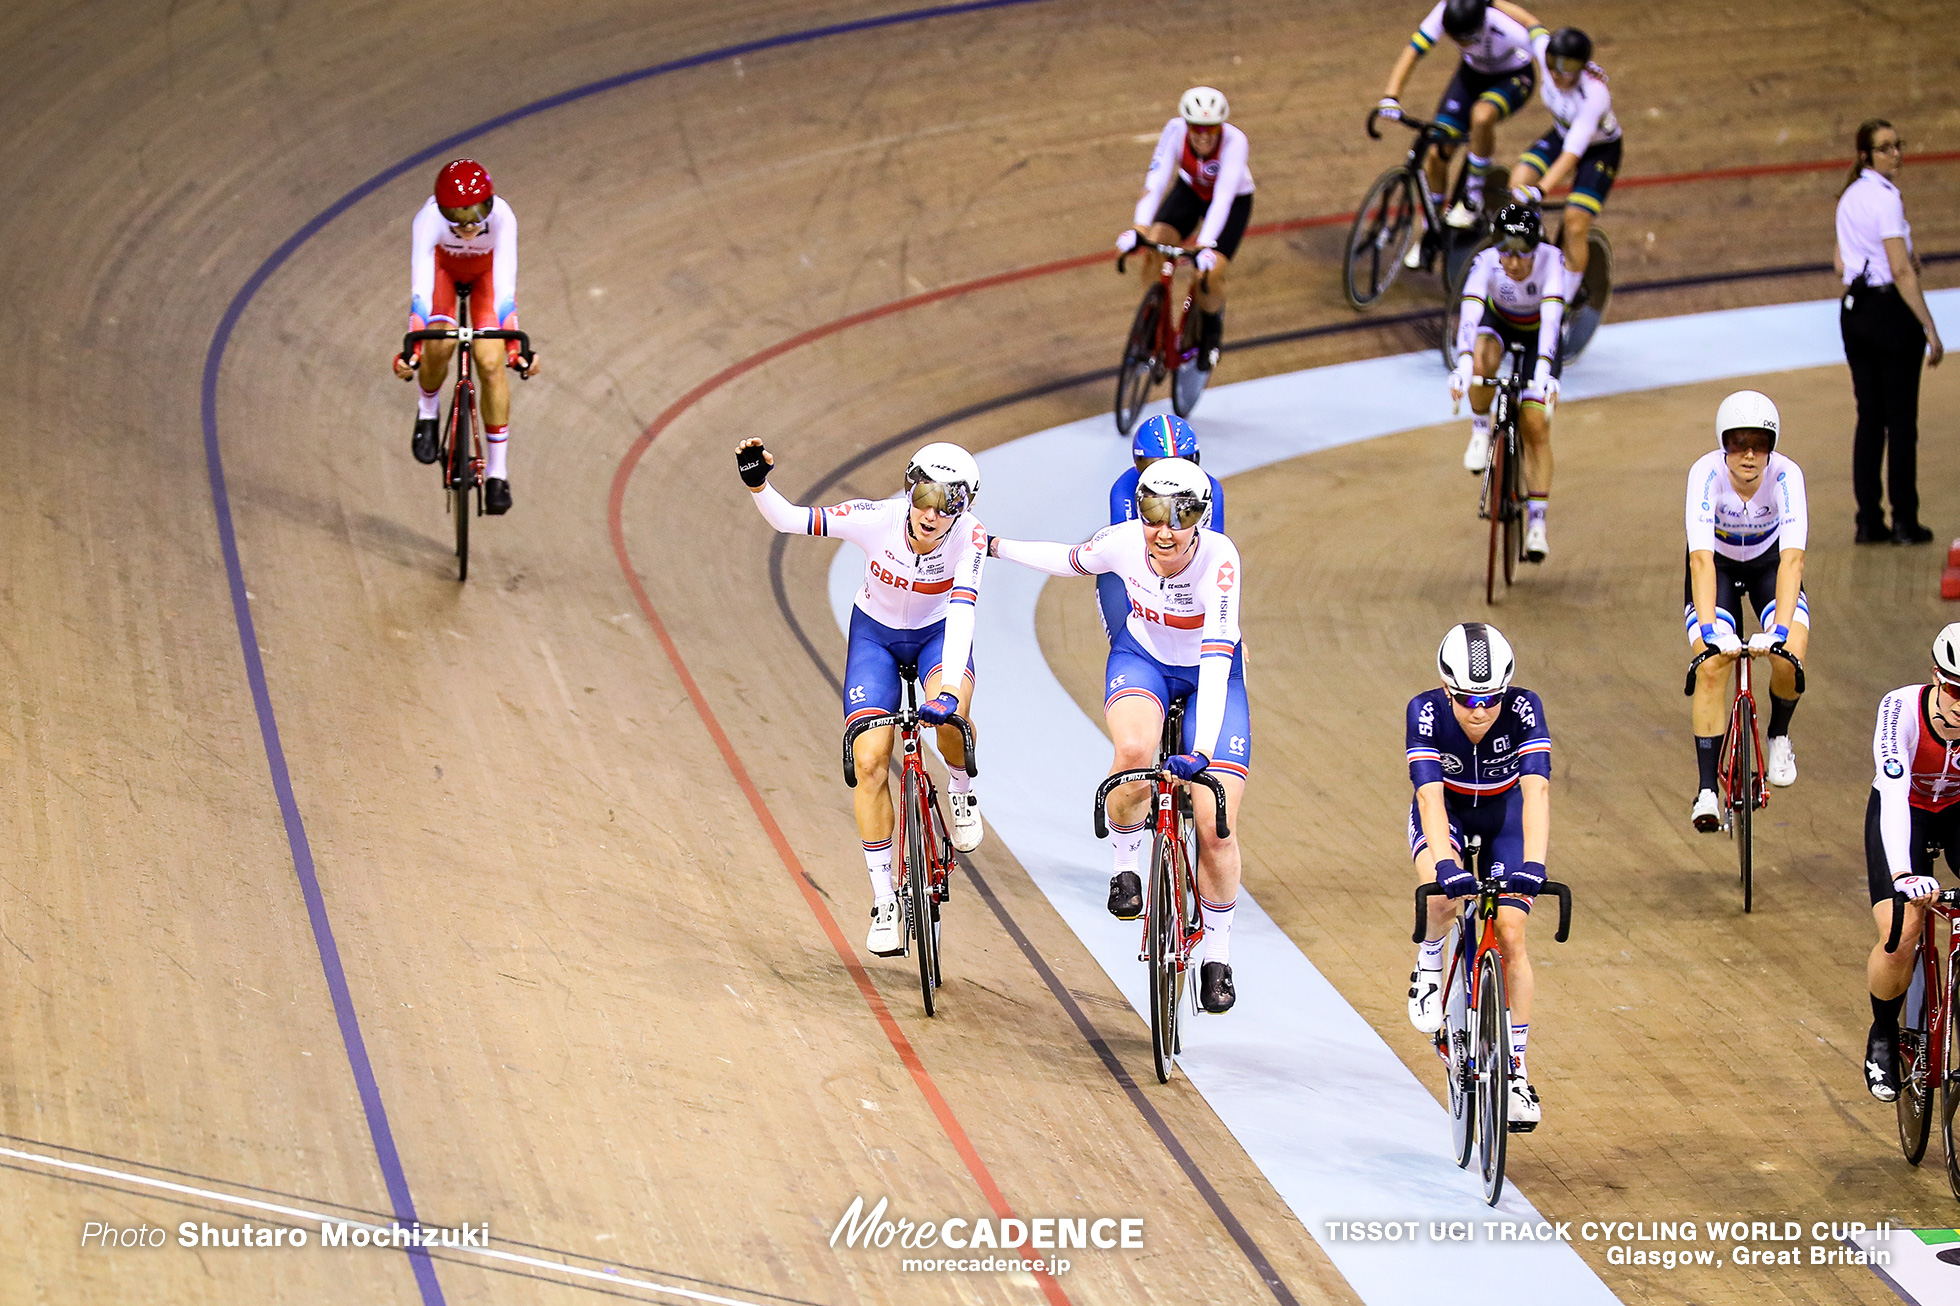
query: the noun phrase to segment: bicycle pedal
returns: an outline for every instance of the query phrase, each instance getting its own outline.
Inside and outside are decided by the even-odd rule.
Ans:
[[[1507,1132],[1515,1134],[1521,1134],[1533,1132],[1538,1126],[1538,1122],[1507,1120]]]

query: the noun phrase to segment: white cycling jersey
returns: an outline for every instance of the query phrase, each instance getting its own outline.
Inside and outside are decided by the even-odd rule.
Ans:
[[[1208,205],[1205,217],[1196,234],[1199,247],[1215,244],[1227,221],[1235,198],[1253,193],[1255,186],[1249,170],[1249,141],[1242,129],[1225,123],[1218,148],[1209,159],[1198,160],[1188,145],[1188,126],[1182,117],[1170,118],[1162,132],[1146,174],[1144,189],[1134,212],[1134,225],[1146,228],[1151,224],[1175,180],[1183,180]]]
[[[1538,89],[1541,100],[1552,114],[1563,134],[1562,152],[1583,156],[1590,145],[1611,143],[1621,138],[1621,128],[1612,110],[1610,92],[1603,77],[1596,75],[1590,67],[1582,71],[1574,88],[1568,91],[1558,86],[1546,70],[1541,77]]]
[[[996,555],[1056,576],[1112,574],[1123,580],[1130,608],[1126,631],[1148,655],[1167,666],[1199,669],[1193,746],[1212,757],[1223,720],[1227,682],[1241,636],[1238,611],[1243,582],[1239,552],[1227,535],[1201,527],[1196,533],[1192,558],[1175,576],[1160,576],[1150,567],[1144,523],[1131,520],[1104,528],[1082,545],[997,540]]]
[[[1779,551],[1807,548],[1808,516],[1804,477],[1798,465],[1781,453],[1772,452],[1756,492],[1744,501],[1730,479],[1724,453],[1719,448],[1698,459],[1687,480],[1686,525],[1689,551],[1711,551],[1719,557],[1739,561],[1754,559],[1773,548]]]
[[[489,270],[498,322],[507,323],[516,310],[515,299],[517,275],[517,221],[509,204],[500,196],[494,197],[486,224],[473,237],[460,237],[441,213],[432,195],[416,214],[412,224],[411,271],[411,315],[424,322],[431,321],[436,266],[439,258],[456,280],[474,278]]]
[[[1456,348],[1459,358],[1473,348],[1478,331],[1484,324],[1484,310],[1487,305],[1503,323],[1520,332],[1537,329],[1537,358],[1549,361],[1556,356],[1563,310],[1565,275],[1561,251],[1552,241],[1541,241],[1533,257],[1532,268],[1522,282],[1512,280],[1504,270],[1499,251],[1491,246],[1475,256],[1464,285]]]
[[[858,500],[818,509],[793,504],[767,483],[752,496],[765,519],[780,532],[842,539],[858,545],[866,555],[865,576],[854,605],[873,620],[893,629],[918,630],[945,620],[942,666],[963,669],[971,648],[978,591],[986,554],[986,529],[972,513],[962,513],[935,549],[922,555],[911,550],[907,538],[910,498],[903,494],[882,501]]]
[[[1489,74],[1519,71],[1533,63],[1533,31],[1493,5],[1487,10],[1483,29],[1473,41],[1461,47],[1463,62],[1477,72]],[[1446,38],[1443,26],[1445,4],[1439,0],[1411,36],[1411,44],[1419,54],[1424,54]]]
[[[1948,745],[1934,733],[1928,715],[1937,691],[1933,685],[1915,684],[1892,691],[1880,702],[1873,744],[1875,771],[1873,786],[1880,796],[1880,832],[1889,873],[1895,880],[1912,872],[1911,808],[1939,812],[1960,801],[1960,743]]]

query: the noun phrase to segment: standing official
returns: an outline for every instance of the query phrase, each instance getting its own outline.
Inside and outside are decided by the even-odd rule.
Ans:
[[[1837,204],[1835,264],[1845,286],[1840,317],[1842,338],[1853,382],[1858,416],[1853,448],[1857,543],[1927,544],[1934,536],[1919,520],[1916,481],[1917,412],[1922,356],[1937,366],[1944,349],[1918,283],[1919,262],[1912,250],[1910,229],[1894,179],[1901,165],[1903,144],[1890,122],[1872,118],[1861,125],[1856,136],[1857,157]],[[1892,520],[1887,528],[1881,492],[1881,463],[1887,463]]]

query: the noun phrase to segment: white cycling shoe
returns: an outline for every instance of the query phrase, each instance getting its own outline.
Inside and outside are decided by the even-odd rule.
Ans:
[[[1776,736],[1768,739],[1765,771],[1768,781],[1774,786],[1787,787],[1793,784],[1798,776],[1793,746],[1788,736]]]
[[[1420,1032],[1433,1035],[1440,1030],[1442,1022],[1442,970],[1426,970],[1419,967],[1411,973],[1408,1003],[1408,1013],[1411,1024]]]
[[[1509,1090],[1508,1127],[1510,1132],[1532,1132],[1542,1120],[1542,1108],[1535,1089],[1521,1078],[1514,1078],[1510,1081]]]
[[[1474,428],[1463,457],[1463,465],[1466,471],[1475,474],[1481,474],[1487,470],[1490,460],[1491,436],[1489,431],[1481,431]]]
[[[976,794],[970,792],[963,794],[954,793],[948,795],[951,828],[950,837],[954,848],[961,852],[970,853],[979,847],[983,839],[984,829]]]
[[[1524,544],[1525,561],[1542,564],[1548,553],[1547,529],[1544,521],[1540,520],[1528,523]]]
[[[1698,794],[1692,809],[1691,818],[1697,831],[1704,833],[1716,832],[1721,826],[1721,803],[1716,791],[1709,789],[1701,789]]]
[[[871,914],[872,923],[866,941],[867,951],[880,956],[902,956],[905,952],[904,930],[900,905],[895,895],[879,898],[874,904]]]
[[[1467,229],[1475,226],[1478,220],[1478,211],[1460,200],[1445,214],[1444,221],[1447,226],[1458,229]]]

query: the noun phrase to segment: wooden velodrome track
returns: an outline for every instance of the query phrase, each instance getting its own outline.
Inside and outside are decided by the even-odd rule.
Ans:
[[[866,886],[834,760],[839,708],[770,592],[770,541],[728,468],[737,437],[768,437],[791,495],[842,469],[837,494],[889,492],[904,452],[852,459],[916,426],[1111,364],[1135,291],[1096,262],[965,288],[1098,251],[1125,219],[1153,136],[1187,83],[1223,85],[1254,142],[1258,234],[1238,261],[1233,340],[1349,323],[1336,283],[1341,214],[1401,147],[1367,142],[1358,124],[1417,14],[1373,5],[1130,6],[1047,0],[865,26],[897,8],[867,4],[652,6],[593,0],[506,11],[435,6],[16,5],[0,16],[8,385],[1,396],[5,838],[0,844],[0,1300],[50,1302],[673,1300],[621,1277],[750,1302],[1351,1302],[1348,1285],[1188,1085],[1150,1086],[1144,1028],[997,840],[959,887],[943,1020],[921,1020],[908,964],[861,956]],[[1535,1067],[1549,1123],[1512,1152],[1516,1183],[1555,1218],[1803,1215],[1946,1225],[1957,1213],[1934,1166],[1910,1172],[1858,1074],[1867,933],[1858,846],[1872,703],[1918,673],[1940,609],[1932,551],[1852,551],[1843,371],[1771,379],[1815,488],[1813,692],[1795,725],[1804,778],[1769,814],[1756,915],[1737,912],[1727,844],[1690,834],[1678,619],[1679,484],[1723,384],[1573,406],[1561,414],[1553,562],[1528,576],[1502,617],[1560,732],[1556,865],[1585,903],[1573,944],[1543,947]],[[1407,952],[1399,716],[1446,624],[1474,611],[1469,498],[1455,426],[1321,453],[1232,483],[1234,531],[1258,578],[1260,771],[1245,812],[1248,887],[1427,1083],[1434,1061],[1401,1015]],[[1960,95],[1939,5],[1595,5],[1543,13],[1595,31],[1629,130],[1628,179],[1838,160],[1858,119],[1886,111],[1918,151],[1955,148]],[[409,393],[385,369],[403,314],[407,225],[451,134],[576,87],[752,42],[754,47],[567,100],[468,139],[524,219],[522,307],[548,371],[516,395],[512,516],[482,523],[470,583],[455,584],[436,477],[407,456]],[[1835,168],[1622,186],[1607,211],[1625,284],[1827,261]],[[826,1245],[857,1194],[916,1214],[1140,1215],[1146,1250],[1081,1254],[1065,1277],[899,1274],[896,1256]],[[83,1228],[275,1219],[236,1196],[332,1216],[488,1224],[501,1255],[81,1248]],[[1598,1245],[1580,1249],[1625,1301],[1886,1301],[1867,1270],[1655,1272],[1610,1267]],[[1321,333],[1228,356],[1221,381],[1414,347],[1413,327]],[[1828,295],[1830,279],[1798,274],[1623,295],[1616,318]],[[1929,522],[1951,534],[1960,483],[1945,443],[1960,401],[1950,368],[1929,376],[1922,478]],[[976,448],[1102,408],[1102,380],[975,415],[946,434]],[[1089,693],[1100,657],[1085,596],[1060,584],[1044,600],[1044,643],[1064,680]],[[782,592],[833,675],[842,663],[822,595],[827,546],[790,541]],[[1932,161],[1906,174],[1920,248],[1960,250],[1960,168]],[[1501,137],[1507,158],[1543,125],[1536,105]],[[1408,99],[1425,108],[1444,80],[1433,59]],[[1382,316],[1429,304],[1421,285],[1396,290]]]

